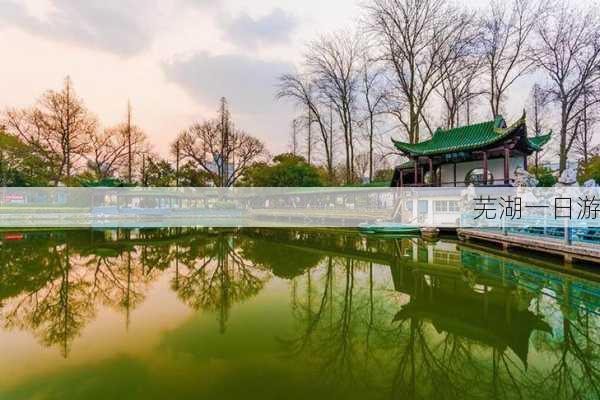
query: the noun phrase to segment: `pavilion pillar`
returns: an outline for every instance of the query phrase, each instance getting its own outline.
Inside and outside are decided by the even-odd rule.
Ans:
[[[418,183],[418,162],[419,160],[417,156],[414,161],[414,184],[417,185]]]
[[[403,175],[404,171],[402,170],[400,170],[400,187],[403,187]]]
[[[527,171],[528,169],[528,158],[527,154],[524,154],[524,170]]]
[[[433,187],[435,183],[433,171],[433,164],[432,159],[430,156],[428,159],[429,170],[431,182],[431,184]]]
[[[510,160],[510,149],[505,147],[504,152],[504,184],[509,186],[510,182],[509,164]]]
[[[457,185],[457,166],[456,161],[453,165],[453,175],[454,187],[458,186]]]
[[[486,185],[488,184],[488,155],[487,151],[484,151],[483,154],[483,184]]]

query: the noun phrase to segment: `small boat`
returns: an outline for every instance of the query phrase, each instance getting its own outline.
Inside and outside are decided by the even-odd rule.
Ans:
[[[379,222],[381,223],[367,224],[359,224],[359,231],[364,234],[370,234],[403,235],[412,235],[420,233],[420,229],[415,226],[411,226],[388,222]]]

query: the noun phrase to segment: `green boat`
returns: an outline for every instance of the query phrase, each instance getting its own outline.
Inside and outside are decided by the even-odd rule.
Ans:
[[[412,235],[420,233],[420,229],[415,226],[409,226],[396,223],[389,223],[381,222],[383,223],[367,224],[359,224],[359,231],[364,234],[375,234],[382,235],[380,234],[393,235]]]

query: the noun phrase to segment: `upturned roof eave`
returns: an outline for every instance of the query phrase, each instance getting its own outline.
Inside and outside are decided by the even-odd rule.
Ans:
[[[466,151],[489,146],[506,138],[506,137],[527,122],[525,120],[525,114],[521,118],[511,125],[505,128],[501,128],[500,125],[503,120],[501,117],[496,117],[493,123],[493,129],[498,135],[489,139],[463,145],[459,145],[435,149],[427,149],[423,150],[415,149],[415,146],[419,146],[424,147],[434,139],[432,138],[427,141],[416,144],[413,144],[392,140],[397,150],[410,157],[425,156],[433,156],[455,152]],[[536,145],[528,140],[528,143],[535,149]],[[539,146],[541,148],[549,139]],[[439,134],[437,130],[434,135]]]

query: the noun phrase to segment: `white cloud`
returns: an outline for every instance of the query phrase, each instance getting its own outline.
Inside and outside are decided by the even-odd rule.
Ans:
[[[4,1],[0,3],[0,19],[4,24],[13,26],[46,37],[90,48],[95,48],[127,56],[139,53],[150,45],[154,34],[151,23],[152,19],[148,10],[158,7],[156,0],[145,1],[143,7],[139,1],[131,0],[89,0],[83,1],[55,0],[51,3],[40,3]]]
[[[211,55],[207,52],[202,52],[186,59],[164,64],[164,70],[168,79],[179,84],[191,95],[202,103],[212,103],[216,104],[219,98],[225,96],[242,112],[249,113],[262,113],[274,111],[275,95],[274,97],[278,76],[291,71],[293,67],[289,63],[267,61],[242,55]]]
[[[270,13],[260,17],[254,18],[246,12],[242,12],[239,16],[232,18],[229,16],[221,16],[221,22],[226,38],[241,47],[254,48],[261,46],[275,44],[284,44],[290,41],[291,35],[298,25],[297,19],[292,15],[279,8],[275,8]]]
[[[293,111],[288,103],[275,101],[274,95],[277,76],[292,69],[305,43],[319,33],[334,30],[354,20],[356,4],[344,1],[324,2],[320,0],[261,0],[250,3],[242,0],[173,0],[168,2],[156,0],[0,0],[0,42],[10,44],[3,47],[4,72],[0,78],[0,109],[32,105],[44,90],[59,87],[66,74],[72,76],[78,94],[105,126],[122,121],[127,98],[133,101],[136,122],[149,133],[159,152],[166,156],[167,145],[179,131],[196,119],[210,118],[215,114],[219,97],[228,96],[237,125],[264,139],[275,154],[286,149]],[[187,58],[173,58],[186,53]]]

